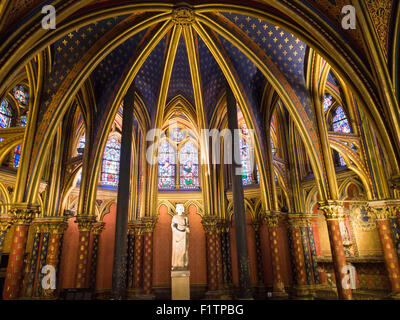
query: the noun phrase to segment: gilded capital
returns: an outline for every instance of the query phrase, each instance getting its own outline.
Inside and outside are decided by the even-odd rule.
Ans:
[[[95,217],[91,216],[76,216],[76,223],[78,223],[78,228],[80,232],[86,232],[91,231],[94,223],[96,222]]]
[[[154,231],[155,223],[156,225],[156,220],[152,218],[146,218],[142,219],[143,228],[145,233],[152,233]]]
[[[0,232],[2,232],[6,231],[12,226],[12,222],[10,218],[0,218]]]
[[[274,227],[272,228],[278,227],[279,223],[280,216],[279,212],[278,212],[270,211],[272,212],[267,212],[267,213],[264,218],[265,218],[266,223],[269,228]]]
[[[290,229],[297,229],[301,227],[308,227],[312,225],[312,215],[306,214],[288,214],[287,217],[287,224]]]
[[[94,224],[92,229],[94,234],[96,235],[100,235],[104,228],[105,224],[104,222],[98,222],[94,223]]]
[[[215,216],[205,215],[202,220],[201,222],[203,226],[205,231],[208,232],[216,231],[218,223],[218,218]]]
[[[38,205],[18,204],[14,204],[10,210],[10,214],[9,214],[12,218],[12,220],[13,224],[22,225],[29,225],[32,221],[40,212],[40,208]]]
[[[135,236],[141,236],[143,235],[145,230],[144,225],[140,224],[137,224],[135,227],[134,232]]]
[[[344,217],[343,211],[343,207],[341,203],[332,201],[332,202],[319,203],[319,210],[321,210],[327,220],[336,220],[343,219]]]

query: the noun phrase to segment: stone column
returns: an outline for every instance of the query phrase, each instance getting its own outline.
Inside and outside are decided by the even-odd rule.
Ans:
[[[306,274],[305,260],[304,251],[304,242],[302,241],[301,228],[304,228],[307,224],[306,220],[302,215],[296,214],[288,214],[288,225],[290,242],[291,246],[292,260],[294,268],[295,287],[294,288],[296,297],[301,298],[306,298],[310,296]]]
[[[55,222],[49,225],[49,229],[50,235],[49,244],[47,253],[46,264],[47,265],[53,266],[56,271],[57,278],[58,280],[58,271],[61,251],[63,235],[68,226],[68,224],[64,221],[59,222]],[[50,299],[56,299],[58,291],[57,289],[53,289],[43,290],[43,296],[44,296]]]
[[[92,229],[92,227],[95,222],[95,218],[90,216],[76,216],[76,222],[78,223],[79,235],[78,259],[77,266],[76,280],[75,284],[76,288],[80,289],[88,287],[87,282],[89,250],[90,237],[90,233]]]
[[[98,257],[99,241],[101,233],[104,228],[105,224],[104,222],[98,222],[93,225],[93,241],[91,257],[90,276],[90,287],[94,292],[96,288],[97,271]]]
[[[323,212],[326,218],[331,249],[333,265],[334,267],[336,281],[336,285],[339,299],[350,300],[352,299],[352,293],[350,288],[348,289],[343,288],[342,283],[347,274],[346,265],[347,265],[346,260],[339,224],[339,219],[343,217],[342,211],[343,207],[337,202],[333,201],[329,201],[326,203],[321,203],[318,208]]]
[[[121,152],[120,160],[118,194],[116,219],[115,238],[113,272],[112,285],[112,295],[113,299],[121,300],[125,298],[126,293],[127,241],[128,218],[130,209],[131,172],[132,152],[133,128],[133,116],[135,92],[133,84],[129,89],[124,99],[122,127]]]
[[[279,254],[279,247],[278,245],[279,241],[278,234],[278,230],[280,215],[278,212],[268,212],[265,217],[268,229],[270,245],[273,276],[273,297],[280,298],[287,298],[288,296],[285,290],[281,272],[282,272],[281,264]]]
[[[20,293],[20,288],[23,269],[23,264],[25,251],[29,225],[37,213],[39,213],[39,206],[31,206],[24,204],[16,204],[10,211],[10,215],[15,226],[10,253],[3,293],[3,300],[13,300],[18,298]]]
[[[227,85],[226,88],[228,127],[232,135],[231,150],[231,157],[232,161],[231,168],[232,188],[234,219],[234,223],[236,238],[236,244],[238,268],[239,272],[239,287],[238,298],[243,299],[248,299],[252,298],[252,293],[250,277],[250,270],[248,248],[247,229],[245,212],[243,184],[241,172],[241,162],[237,163],[236,159],[240,159],[240,151],[237,112],[237,103],[229,85]]]
[[[393,207],[388,207],[384,206],[381,202],[373,203],[375,204],[370,203],[370,207],[372,212],[376,218],[378,227],[379,234],[384,256],[385,264],[387,270],[391,285],[391,295],[393,298],[400,299],[400,273],[398,260],[392,237],[389,219],[395,217],[396,215]]]
[[[10,218],[0,218],[0,260],[1,260],[4,243],[5,238],[7,234],[8,229],[11,227],[12,223]]]
[[[153,233],[155,225],[155,221],[151,218],[143,219],[144,229],[144,244],[143,267],[143,294],[142,298],[148,299],[152,299],[156,298],[152,294],[152,283],[153,261]]]
[[[205,295],[209,298],[214,298],[220,294],[217,292],[218,288],[217,262],[217,254],[216,250],[217,246],[217,231],[216,233],[217,225],[217,217],[213,216],[205,215],[202,220],[202,224],[206,234],[207,261],[207,269],[208,287],[208,291]]]

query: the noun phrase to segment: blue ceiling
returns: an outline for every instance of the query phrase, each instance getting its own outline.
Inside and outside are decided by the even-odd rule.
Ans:
[[[70,33],[63,38],[55,42],[51,47],[53,54],[53,66],[52,71],[48,77],[44,87],[44,108],[41,108],[39,115],[39,120],[40,120],[50,103],[53,95],[56,93],[62,83],[70,72],[72,67],[78,62],[93,44],[116,25],[127,17],[126,15],[115,18],[107,19],[88,25]]]
[[[225,89],[226,82],[225,77],[222,72],[218,64],[205,44],[198,36],[198,47],[199,57],[200,71],[202,83],[203,96],[204,104],[204,108],[208,119],[210,119],[223,90]]]
[[[313,115],[309,98],[306,88],[304,70],[305,57],[307,45],[295,36],[279,27],[257,18],[233,13],[221,13],[228,19],[238,27],[252,39],[268,56],[286,78],[296,93],[305,108],[308,115],[312,117]],[[244,60],[240,63],[246,63]]]
[[[183,40],[183,36],[181,36],[177,50],[176,56],[172,72],[168,93],[167,100],[168,104],[169,100],[182,93],[184,97],[189,100],[192,105],[194,105],[194,97],[193,88],[188,57],[184,39]]]
[[[166,39],[166,35],[155,48],[149,56],[143,65],[138,74],[135,80],[135,84],[140,93],[144,99],[147,107],[149,111],[150,116],[154,119],[157,104],[158,102],[158,96],[161,84],[164,61]]]

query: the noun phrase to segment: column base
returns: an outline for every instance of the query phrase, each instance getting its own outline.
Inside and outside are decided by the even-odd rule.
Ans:
[[[138,288],[128,288],[126,292],[126,299],[131,300],[138,300],[140,295],[142,291],[142,289]]]
[[[231,285],[223,285],[221,289],[219,290],[221,293],[220,299],[223,300],[232,300],[234,295],[233,293],[233,289]]]
[[[139,294],[137,299],[140,300],[155,300],[156,296],[153,294]]]
[[[271,295],[270,299],[275,300],[288,300],[289,298],[289,297],[288,293],[284,292],[272,292]]]
[[[389,299],[394,300],[400,300],[400,292],[394,292],[396,293],[391,293],[388,297]]]
[[[294,289],[294,294],[293,299],[298,300],[314,300],[315,294],[314,286],[304,285],[302,286],[295,286]]]
[[[215,290],[213,291],[207,291],[205,294],[205,299],[208,300],[220,300],[222,298],[223,294],[223,290]]]

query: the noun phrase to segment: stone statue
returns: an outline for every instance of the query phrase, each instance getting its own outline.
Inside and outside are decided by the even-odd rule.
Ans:
[[[188,218],[183,214],[185,210],[183,204],[177,204],[176,208],[177,214],[173,217],[171,225],[173,235],[172,240],[172,270],[187,270],[188,264],[188,256],[189,228]]]

